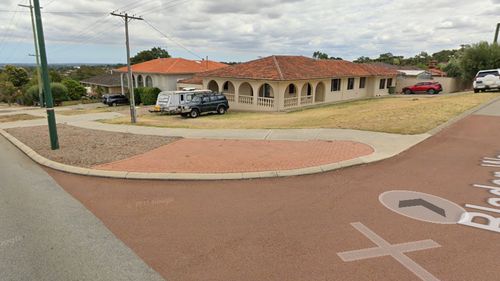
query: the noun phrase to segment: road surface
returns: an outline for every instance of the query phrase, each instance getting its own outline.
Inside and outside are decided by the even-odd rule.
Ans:
[[[144,280],[159,281],[164,279],[148,266],[117,238],[89,211],[69,195],[43,170],[3,138],[0,138],[1,159],[0,164],[0,281],[77,281],[87,280],[91,281],[128,280]]]
[[[138,181],[105,179],[70,175],[49,170],[57,182],[101,219],[111,231],[165,278],[169,280],[288,280],[354,280],[358,281],[367,280],[497,280],[500,275],[500,233],[458,224],[442,224],[427,222],[438,216],[451,215],[444,205],[453,204],[465,209],[467,204],[488,206],[487,200],[494,196],[485,189],[474,187],[473,184],[491,184],[500,168],[480,166],[484,157],[497,157],[500,153],[500,105],[496,105],[475,115],[470,116],[397,157],[381,162],[321,174],[290,178],[235,181],[201,182],[179,181]],[[395,190],[420,192],[418,196],[402,200],[400,213],[387,208],[378,199],[383,193]],[[412,210],[428,217],[428,221],[417,220],[400,214]],[[436,196],[441,197],[446,204],[426,201]],[[498,217],[493,211],[483,213]]]

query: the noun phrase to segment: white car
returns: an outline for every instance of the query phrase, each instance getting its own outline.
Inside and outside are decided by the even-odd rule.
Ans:
[[[473,84],[474,92],[477,93],[481,91],[483,92],[487,90],[492,89],[499,90],[500,88],[500,69],[494,69],[490,70],[482,70],[478,72],[474,80]]]

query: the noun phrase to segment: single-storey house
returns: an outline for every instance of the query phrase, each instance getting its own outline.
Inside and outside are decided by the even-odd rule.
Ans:
[[[238,110],[263,111],[283,111],[312,105],[371,97],[388,95],[388,88],[394,86],[398,72],[390,69],[368,64],[359,64],[341,60],[318,60],[301,56],[270,56],[264,58],[199,74],[203,81],[203,88],[209,89],[216,92],[221,92],[226,95],[230,103],[231,108]]]
[[[121,82],[120,80],[121,78],[119,73],[109,74],[104,74],[81,80],[80,82],[87,90],[87,94],[91,96],[97,96],[105,94],[120,94],[122,91]]]
[[[156,59],[132,65],[133,84],[135,88],[142,87],[156,87],[164,91],[172,91],[177,90],[177,84],[179,80],[193,78],[197,73],[214,70],[229,66],[222,63],[206,60],[189,60],[181,58],[159,58]],[[121,74],[121,84],[124,89],[128,88],[127,75],[127,67],[123,67],[113,71],[116,73]]]
[[[189,89],[202,90],[203,90],[203,79],[197,76],[195,76],[195,77],[187,79],[179,80],[177,84],[177,90]]]

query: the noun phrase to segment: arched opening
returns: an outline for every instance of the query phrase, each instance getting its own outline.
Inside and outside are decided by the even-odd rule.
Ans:
[[[142,75],[138,75],[137,79],[138,83],[137,87],[144,87],[143,75],[142,77]]]
[[[222,91],[223,93],[234,94],[235,92],[235,87],[233,83],[229,81],[226,81],[223,85],[223,89]]]
[[[218,93],[219,91],[219,87],[216,81],[215,80],[211,80],[208,84],[208,89],[212,91],[213,92],[214,92]]]
[[[312,87],[310,83],[305,84],[302,88],[301,95],[302,96],[312,96]]]
[[[242,83],[239,88],[239,96],[253,96],[253,89],[251,85],[249,83],[245,82],[246,83]]]
[[[133,74],[132,77],[132,84],[133,88],[137,88],[136,79],[136,78]]]
[[[259,89],[259,97],[270,98],[274,98],[274,91],[272,87],[272,86],[267,83],[264,83]]]
[[[285,92],[285,98],[297,97],[297,86],[294,84],[289,84],[286,89]]]
[[[153,84],[152,77],[148,75],[147,77],[146,75],[145,84],[146,82],[146,87],[153,87]]]
[[[323,82],[321,82],[317,85],[315,95],[315,102],[324,102],[325,100],[325,86]]]
[[[254,99],[253,97],[254,95],[252,86],[249,83],[245,82],[239,86],[238,95],[238,103],[243,104],[249,104],[249,105],[253,104]]]

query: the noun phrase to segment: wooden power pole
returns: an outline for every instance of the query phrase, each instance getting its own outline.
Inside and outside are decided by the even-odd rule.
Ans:
[[[123,18],[125,23],[126,48],[127,58],[128,81],[128,85],[130,97],[130,107],[131,123],[137,123],[137,118],[135,104],[135,100],[134,89],[130,59],[130,51],[129,36],[128,25],[129,21],[134,20],[143,20],[143,18],[134,16],[129,16],[127,13],[123,14],[119,14],[112,11],[111,15]]]

